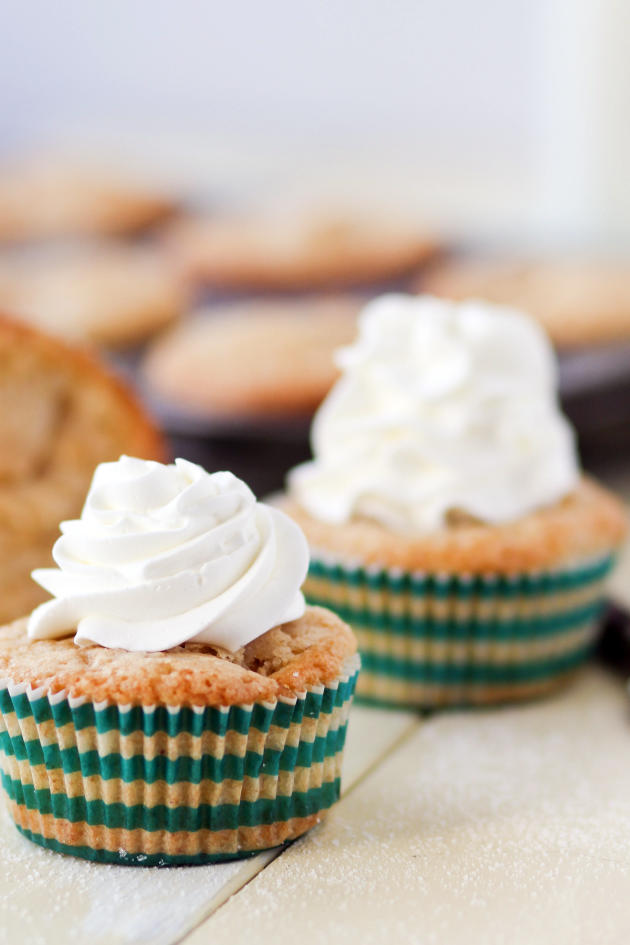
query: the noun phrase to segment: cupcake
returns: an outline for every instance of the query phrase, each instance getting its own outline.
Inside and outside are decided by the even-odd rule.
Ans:
[[[361,312],[357,342],[337,355],[343,374],[317,413],[311,433],[314,459],[289,473],[287,494],[278,503],[304,529],[312,550],[305,592],[310,602],[331,607],[352,625],[359,641],[363,667],[357,693],[367,701],[425,708],[495,703],[523,699],[547,692],[563,682],[589,654],[595,636],[604,583],[626,530],[625,510],[615,497],[580,472],[572,431],[557,404],[555,362],[549,342],[536,322],[514,310],[476,302],[456,304],[431,298],[388,295],[374,301]]]
[[[298,527],[282,513],[257,501],[246,485],[228,472],[210,473],[182,459],[171,465],[123,457],[97,467],[80,520],[64,522],[53,552],[58,567],[34,572],[34,579],[54,596],[26,618],[0,629],[0,739],[2,779],[11,815],[21,833],[47,848],[97,861],[150,865],[211,862],[246,856],[297,837],[317,822],[338,796],[347,717],[358,669],[355,639],[347,626],[330,611],[305,605],[300,589],[308,564],[307,544]]]

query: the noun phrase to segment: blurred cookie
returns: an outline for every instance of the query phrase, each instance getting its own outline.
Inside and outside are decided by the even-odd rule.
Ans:
[[[227,415],[295,414],[312,411],[321,401],[338,376],[333,360],[333,349],[349,342],[355,335],[359,303],[346,297],[300,301],[263,302],[226,306],[197,315],[155,341],[144,361],[143,374],[151,391],[162,399],[197,412]]]
[[[146,458],[163,459],[166,450],[159,434],[130,393],[94,359],[34,330],[0,316],[0,623],[25,615],[47,595],[29,578],[32,568],[50,565],[52,544],[58,535],[59,521],[78,517],[95,466],[101,461],[117,459],[122,452]]]
[[[62,236],[124,234],[135,232],[149,227],[172,213],[175,205],[169,198],[93,170],[40,162],[20,166],[0,172],[0,241],[10,242]]]
[[[134,248],[104,243],[85,247],[54,247],[0,256],[0,307],[18,317],[69,340],[88,341],[106,345],[121,345],[139,341],[177,317],[184,307],[184,292],[179,280],[159,255],[147,248]]]
[[[247,289],[285,290],[374,283],[397,278],[408,274],[436,252],[437,246],[434,240],[414,227],[385,220],[353,218],[274,217],[189,218],[176,223],[170,230],[167,242],[179,266],[191,279],[211,287],[234,290]]]
[[[479,298],[519,308],[536,317],[543,325],[558,347],[572,347],[609,342],[630,338],[630,267],[628,263],[596,260],[551,260],[538,262],[464,259],[448,261],[434,266],[417,281],[416,290],[454,299]]]

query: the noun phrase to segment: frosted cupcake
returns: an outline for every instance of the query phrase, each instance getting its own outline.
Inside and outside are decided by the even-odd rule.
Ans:
[[[357,693],[369,701],[423,707],[493,703],[527,698],[549,691],[567,678],[588,655],[595,635],[604,583],[626,529],[624,509],[618,499],[580,473],[573,433],[557,404],[555,360],[547,338],[530,318],[513,310],[476,302],[455,304],[427,297],[387,296],[371,302],[362,313],[356,343],[338,353],[343,375],[318,412],[312,430],[313,461],[291,471],[287,495],[279,503],[304,529],[312,551],[305,591],[310,602],[329,606],[352,625],[358,637],[363,667]]]
[[[97,468],[80,520],[64,522],[53,552],[58,568],[35,571],[34,578],[54,596],[30,616],[0,630],[0,742],[3,783],[11,815],[20,830],[40,845],[93,860],[147,865],[209,862],[247,855],[297,837],[317,822],[338,796],[347,718],[358,668],[357,646],[348,627],[330,612],[305,605],[300,589],[308,566],[308,550],[302,532],[282,513],[256,501],[248,487],[229,472],[210,474],[183,459],[170,466],[124,457]]]

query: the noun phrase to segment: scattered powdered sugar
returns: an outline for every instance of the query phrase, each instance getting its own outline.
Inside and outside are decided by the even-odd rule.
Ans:
[[[133,945],[137,943],[166,944],[177,940],[206,915],[213,898],[244,869],[243,861],[199,867],[156,869],[97,864],[53,853],[31,843],[16,831],[4,806],[0,804],[0,943],[27,942],[31,945],[69,945],[88,942],[92,945]],[[246,861],[251,870],[255,863]]]
[[[630,713],[622,686],[596,670],[589,670],[574,687],[552,700],[532,706],[475,713],[444,714],[428,721],[334,810],[326,822],[296,844],[225,905],[189,943],[221,945],[270,940],[279,928],[285,941],[298,937],[310,943],[431,943],[500,945],[626,943],[630,934]]]
[[[209,914],[218,896],[226,896],[249,880],[274,854],[263,854],[255,858],[212,866],[157,869],[103,865],[56,854],[32,844],[16,831],[0,798],[0,945],[24,941],[31,945],[157,945],[172,945]],[[392,745],[416,720],[409,713],[377,713],[358,707],[353,712],[344,767],[344,783],[349,786]]]

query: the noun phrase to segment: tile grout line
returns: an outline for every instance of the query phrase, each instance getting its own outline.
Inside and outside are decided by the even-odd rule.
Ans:
[[[243,879],[237,875],[232,882],[225,885],[207,910],[203,909],[203,915],[192,920],[193,924],[179,937],[173,941],[170,945],[183,945],[188,938],[215,915],[233,896],[239,893],[274,861],[293,845],[295,841],[291,842],[275,850],[261,852],[260,856],[266,858],[264,862]],[[368,777],[397,750],[410,739],[417,729],[422,725],[424,720],[419,714],[386,749],[378,759],[370,763],[353,782],[347,791],[343,792],[337,804],[348,796]]]

